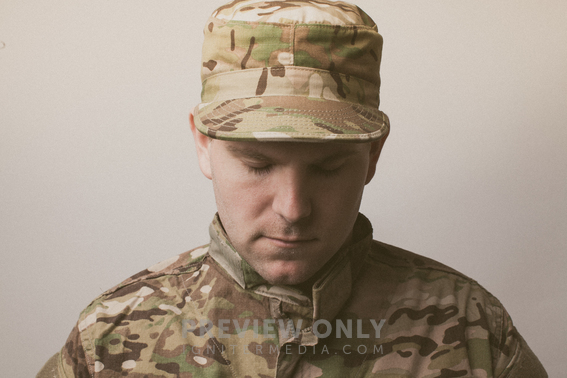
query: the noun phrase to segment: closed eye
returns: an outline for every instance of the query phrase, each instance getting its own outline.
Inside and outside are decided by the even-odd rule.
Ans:
[[[250,172],[256,175],[261,176],[268,174],[272,169],[273,166],[271,165],[268,165],[260,167],[248,166],[249,173]]]
[[[312,171],[317,174],[326,177],[330,177],[336,175],[341,171],[342,165],[341,165],[337,167],[328,167],[314,166],[312,167]]]

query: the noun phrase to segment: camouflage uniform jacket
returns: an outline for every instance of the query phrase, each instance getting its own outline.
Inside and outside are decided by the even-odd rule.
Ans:
[[[47,363],[39,377],[259,377],[546,377],[546,372],[513,325],[509,316],[498,300],[471,279],[437,262],[373,240],[370,222],[362,215],[357,219],[353,244],[339,251],[322,270],[308,296],[293,288],[269,285],[234,251],[216,216],[210,227],[211,243],[160,263],[137,274],[100,296],[83,311],[65,346]]]

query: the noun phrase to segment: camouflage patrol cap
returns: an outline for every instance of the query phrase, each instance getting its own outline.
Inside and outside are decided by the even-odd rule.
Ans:
[[[194,110],[195,125],[200,132],[216,139],[239,141],[310,141],[365,142],[379,139],[389,132],[389,118],[379,110],[380,65],[382,46],[382,39],[373,20],[358,7],[344,2],[324,0],[263,1],[257,0],[235,0],[214,11],[205,28],[202,61],[202,102]]]

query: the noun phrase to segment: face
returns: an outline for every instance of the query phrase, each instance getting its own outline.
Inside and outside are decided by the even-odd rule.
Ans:
[[[381,147],[381,143],[349,143],[239,142],[213,140],[199,133],[193,126],[200,166],[205,176],[212,180],[219,216],[230,241],[243,258],[263,277],[270,283],[293,285],[302,283],[311,277],[349,240],[358,212],[364,187],[373,176]]]

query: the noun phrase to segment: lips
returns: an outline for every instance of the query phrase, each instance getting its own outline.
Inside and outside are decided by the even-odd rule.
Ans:
[[[284,247],[296,247],[307,244],[311,242],[315,241],[315,238],[306,238],[304,237],[298,238],[282,237],[268,236],[263,236],[267,239],[273,243],[279,246]]]
[[[290,238],[272,237],[268,237],[268,238],[284,242],[291,242],[289,243],[298,242],[304,242],[313,240],[314,239],[306,238]]]

